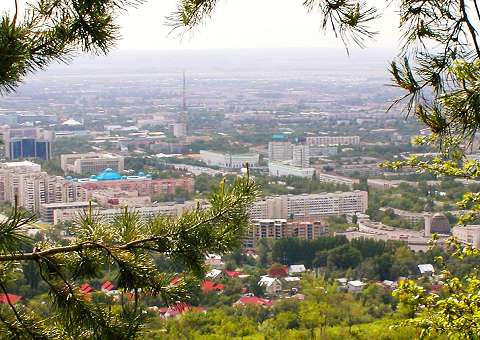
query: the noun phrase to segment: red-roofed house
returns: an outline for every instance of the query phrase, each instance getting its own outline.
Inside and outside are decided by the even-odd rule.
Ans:
[[[238,276],[242,275],[242,273],[238,271],[229,271],[225,270],[224,273],[230,278],[235,278],[240,277]]]
[[[242,296],[238,301],[234,303],[234,306],[243,306],[248,305],[250,304],[263,306],[268,307],[272,305],[272,301],[258,297],[254,296]]]
[[[201,288],[204,294],[205,293],[206,294],[211,292],[213,291],[222,292],[225,288],[223,284],[217,283],[207,280],[206,280],[202,282]]]
[[[110,281],[105,281],[102,285],[101,287],[102,291],[106,292],[110,292],[115,290],[116,288],[114,284]]]
[[[274,268],[270,268],[267,273],[269,277],[278,278],[286,277],[289,275],[288,272],[288,267],[272,267]]]
[[[85,284],[82,284],[80,289],[82,293],[86,294],[90,293],[95,290],[87,283],[83,283]]]
[[[179,284],[182,280],[182,278],[180,277],[175,277],[175,278],[171,280],[170,284],[175,286],[175,285]]]
[[[13,294],[0,294],[0,304],[8,304],[10,300],[10,303],[15,304],[19,302],[22,298],[22,296],[20,296]]]

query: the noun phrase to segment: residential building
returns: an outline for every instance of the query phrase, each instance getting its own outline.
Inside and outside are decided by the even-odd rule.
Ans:
[[[269,171],[269,175],[275,177],[281,177],[292,176],[306,178],[312,178],[315,172],[314,168],[305,167],[303,168],[290,165],[290,164],[278,162],[269,162],[268,167]]]
[[[292,145],[290,141],[282,140],[275,140],[268,143],[268,154],[269,162],[286,161],[291,160],[292,158]]]
[[[287,222],[288,234],[291,237],[297,237],[302,239],[311,241],[316,239],[325,234],[328,233],[328,227],[323,223],[319,221],[313,222]]]
[[[282,290],[282,282],[277,278],[266,276],[262,276],[258,284],[260,287],[264,287],[267,295],[275,295],[281,292]]]
[[[475,248],[480,249],[480,225],[468,225],[461,227],[457,226],[452,229],[452,234],[462,243],[471,245]]]
[[[10,129],[11,128],[3,130],[3,140],[5,147],[5,158],[13,160],[27,158],[32,158],[44,160],[50,160],[52,153],[51,147],[53,140],[53,132],[38,128],[20,128]]]
[[[205,163],[210,166],[217,166],[223,168],[240,169],[246,166],[247,163],[251,167],[257,167],[259,160],[259,154],[251,153],[253,154],[234,154],[215,152],[211,151],[201,150],[200,153],[201,160]]]
[[[362,291],[367,284],[361,281],[357,280],[352,280],[354,281],[348,281],[347,284],[348,292],[353,293],[358,293]]]
[[[300,144],[298,145],[294,145],[292,148],[292,165],[298,167],[304,168],[308,168],[310,164],[310,153],[309,146],[304,144]]]
[[[334,174],[331,174],[317,171],[316,174],[316,179],[321,182],[337,184],[338,185],[345,185],[351,188],[356,184],[360,184],[360,180],[358,179],[351,178]]]
[[[255,202],[250,209],[250,215],[252,219],[266,219],[279,218],[283,219],[304,218],[316,218],[324,216],[336,216],[345,214],[364,213],[368,206],[368,192],[355,190],[350,192],[341,192],[313,194],[272,196],[263,198]]]
[[[88,174],[96,174],[106,169],[111,169],[118,172],[122,172],[124,169],[124,157],[105,153],[95,153],[80,154],[64,154],[60,156],[61,167],[64,172],[83,175]]]
[[[306,137],[306,143],[309,145],[320,145],[324,146],[337,145],[356,145],[360,144],[360,137],[358,136],[318,136],[312,137],[314,136],[310,137]]]

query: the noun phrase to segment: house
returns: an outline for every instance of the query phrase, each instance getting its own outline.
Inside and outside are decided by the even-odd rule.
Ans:
[[[432,264],[419,264],[418,267],[419,270],[421,275],[424,276],[432,276],[435,272],[435,270]]]
[[[269,269],[267,273],[269,277],[274,277],[279,278],[288,276],[288,267],[273,267]]]
[[[115,292],[116,290],[116,288],[114,284],[110,281],[105,281],[101,286],[102,293],[103,292],[107,294],[111,294]]]
[[[347,284],[348,292],[354,293],[358,293],[361,292],[366,285],[367,284],[358,280],[354,280],[352,281],[348,281]]]
[[[272,295],[278,294],[278,293],[282,291],[282,283],[278,278],[266,276],[262,276],[259,282],[258,283],[259,286],[264,287],[267,294]]]
[[[162,307],[157,309],[159,313],[162,318],[166,319],[174,317],[178,317],[182,314],[187,312],[191,310],[191,306],[185,303],[179,302],[176,303],[176,304],[169,307]]]
[[[85,283],[81,285],[80,290],[82,293],[87,294],[88,294],[94,291],[94,289],[87,283]]]
[[[210,267],[216,269],[223,269],[225,265],[220,255],[214,254],[207,254],[205,257],[205,264]]]
[[[211,271],[206,274],[206,278],[214,280],[218,280],[224,277],[224,274],[222,270],[216,269],[212,269]]]
[[[304,265],[302,264],[300,265],[290,265],[290,267],[288,269],[288,274],[291,275],[300,275],[306,272],[306,269]]]
[[[0,294],[0,304],[10,304],[8,303],[14,304],[18,303],[22,298],[22,296],[20,296],[13,294]]]
[[[273,304],[272,301],[258,297],[254,296],[242,296],[238,301],[234,303],[234,306],[256,305],[267,307],[269,307]]]
[[[225,287],[223,284],[212,282],[214,281],[204,280],[201,285],[201,289],[203,293],[207,294],[211,292],[224,292],[222,291],[226,288]]]
[[[239,271],[229,271],[225,270],[224,273],[224,274],[230,278],[238,278],[243,274]]]
[[[346,288],[347,286],[348,280],[345,278],[339,278],[335,280],[338,284],[339,288]]]

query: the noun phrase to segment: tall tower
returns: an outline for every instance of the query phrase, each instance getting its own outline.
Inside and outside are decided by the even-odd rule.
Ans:
[[[188,132],[187,133],[188,123],[188,117],[186,97],[186,78],[185,71],[183,71],[182,95],[182,109],[178,120],[173,126],[173,135],[178,138],[182,138],[187,136]]]

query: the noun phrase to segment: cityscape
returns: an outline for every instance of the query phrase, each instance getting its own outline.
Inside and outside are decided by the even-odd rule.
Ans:
[[[304,1],[308,13],[322,16],[321,29],[326,31],[324,48],[308,42],[308,35],[298,37],[298,47],[253,47],[258,40],[247,32],[255,26],[275,43],[284,29],[254,24],[229,37],[234,47],[218,31],[210,37],[220,48],[154,49],[163,37],[151,38],[152,51],[114,48],[120,37],[136,31],[128,16],[117,23],[119,10],[131,8],[135,16],[144,2],[59,0],[26,4],[16,1],[4,10],[0,39],[0,339],[408,339],[479,339],[480,319],[478,266],[480,254],[480,159],[479,108],[480,51],[476,29],[480,12],[463,2],[443,5],[432,2],[401,2],[399,27],[396,32],[384,32],[391,10],[369,7],[369,3]],[[216,0],[182,1],[166,20],[175,33],[179,28],[194,29],[215,18]],[[381,41],[369,49],[364,42],[372,38],[389,39],[401,32],[401,50]],[[370,29],[370,22],[379,19],[383,10],[382,33]],[[238,18],[231,18],[218,24],[228,33]],[[331,32],[345,46],[327,47]],[[304,27],[292,12],[292,26]],[[187,39],[184,46],[196,46]]]

